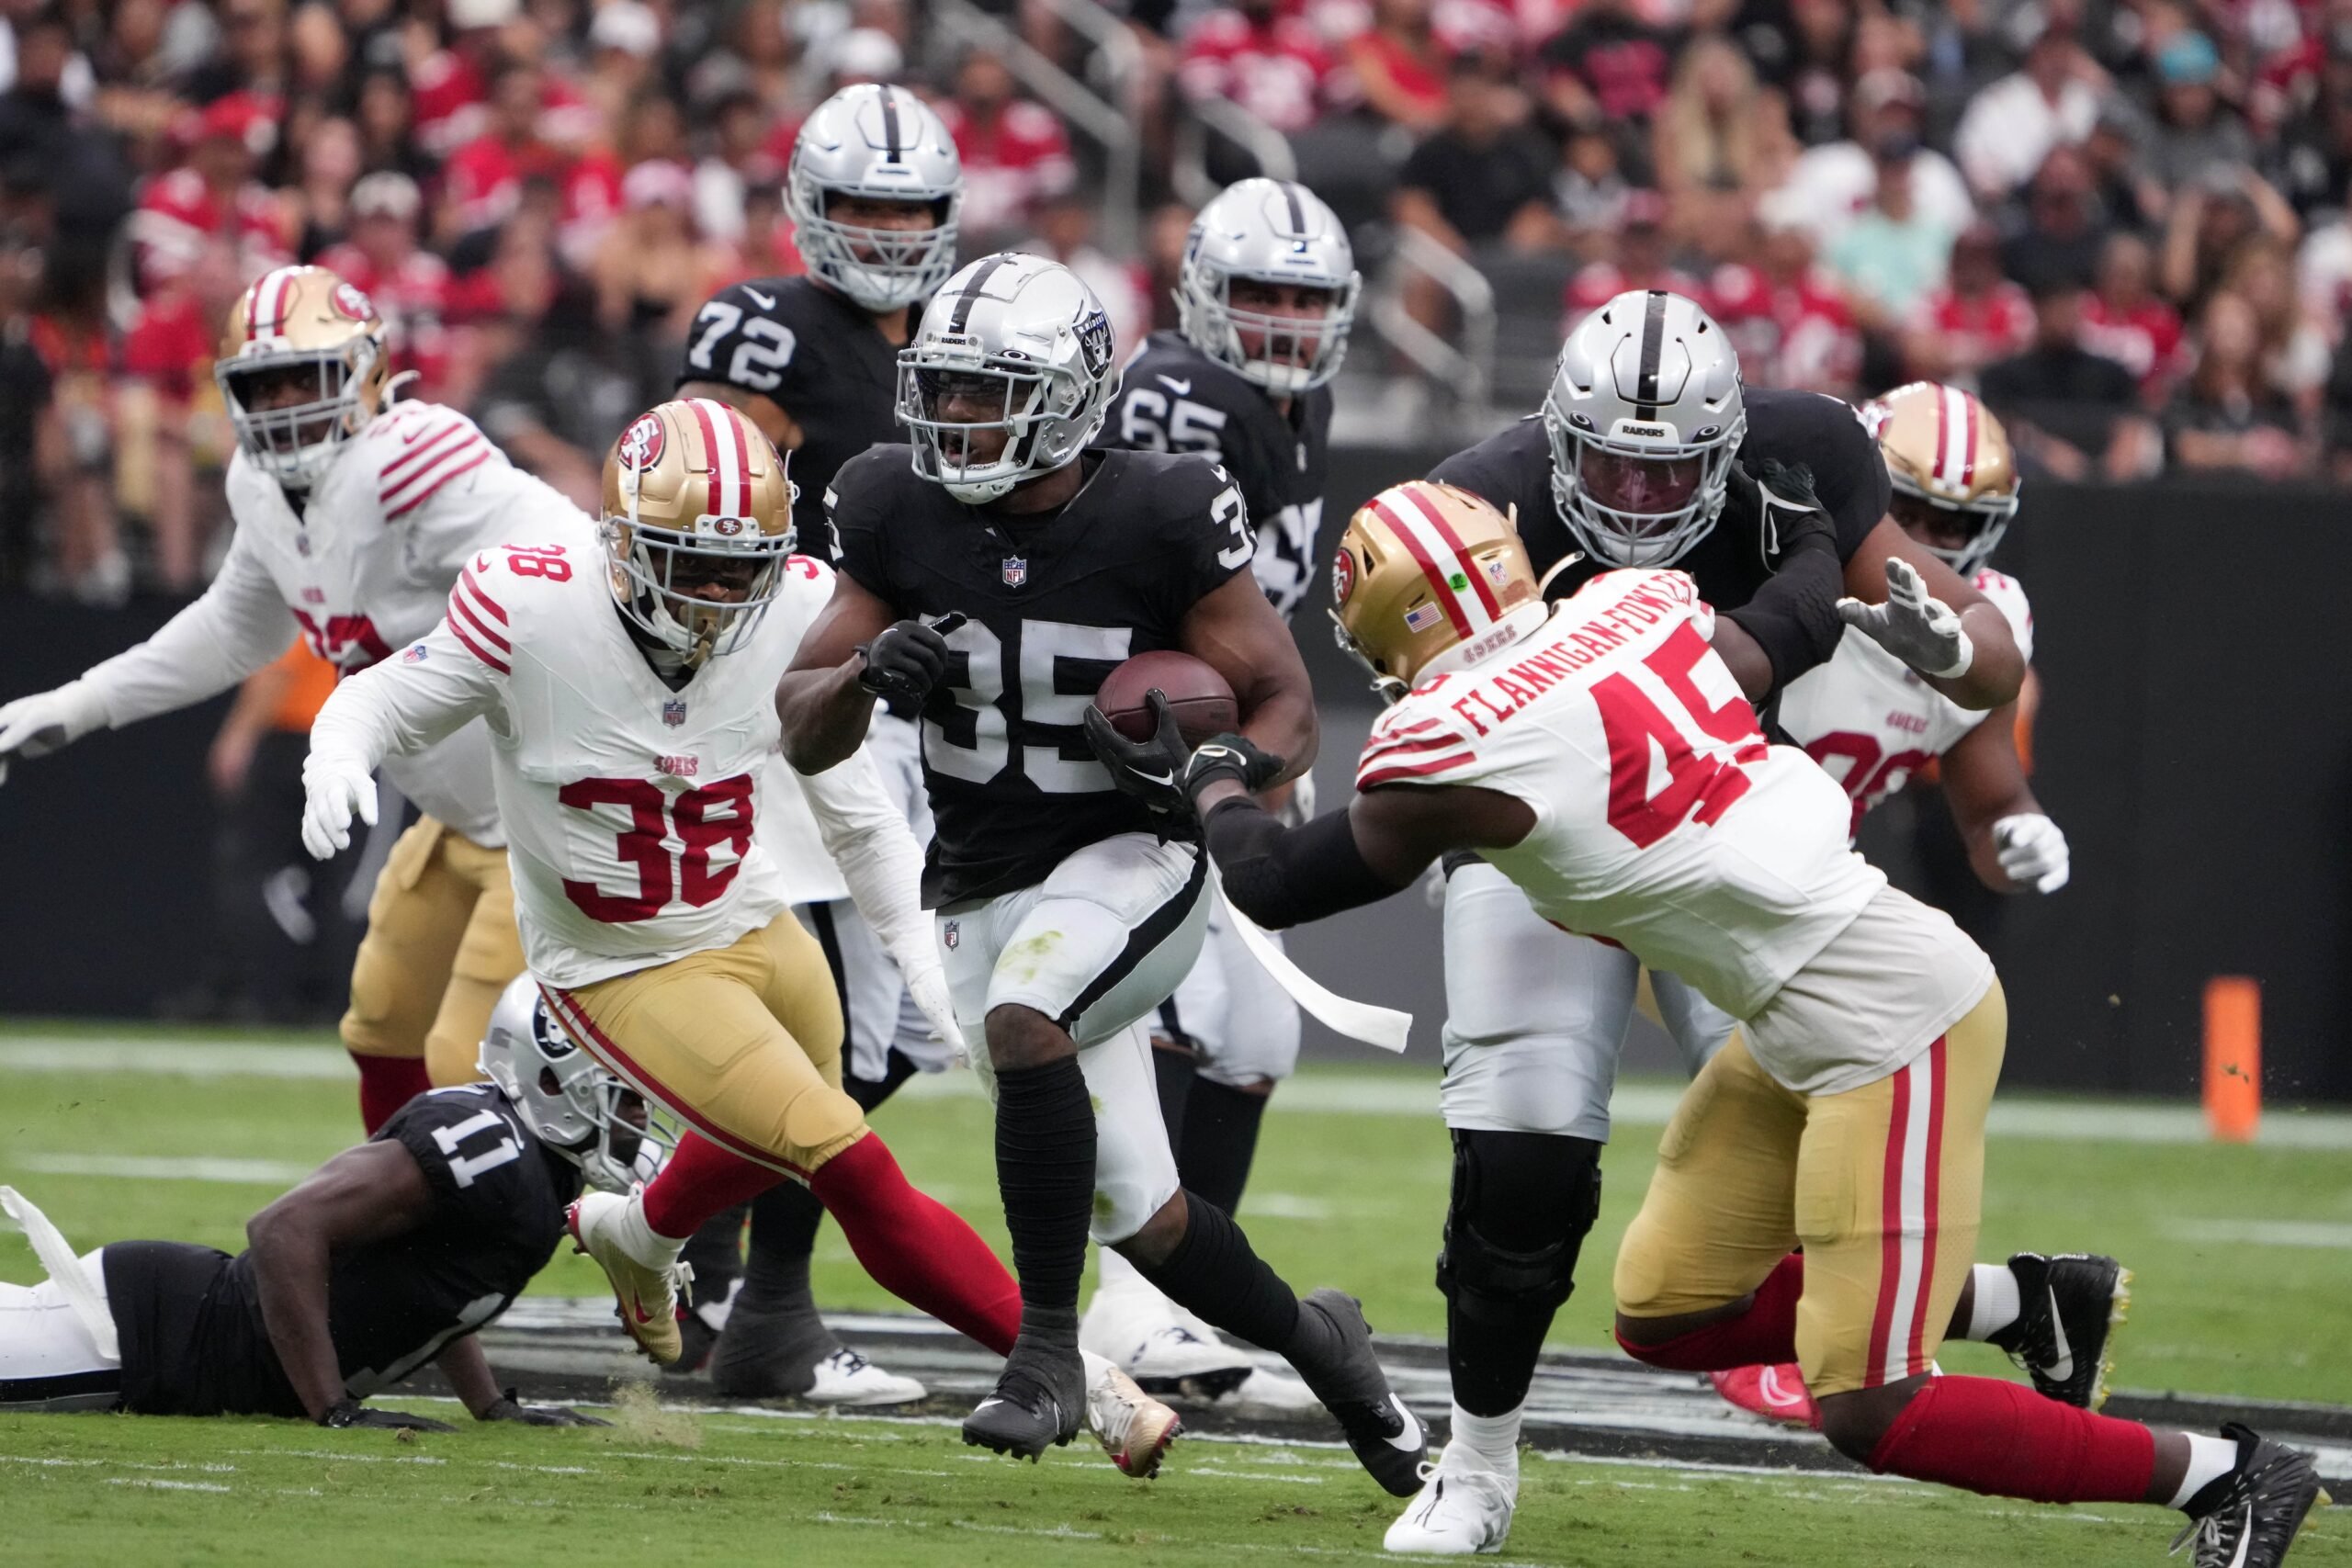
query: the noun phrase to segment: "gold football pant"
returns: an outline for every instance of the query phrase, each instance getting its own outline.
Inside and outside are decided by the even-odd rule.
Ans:
[[[354,1055],[424,1060],[433,1085],[463,1084],[479,1078],[479,1049],[499,995],[524,968],[505,851],[481,846],[429,817],[422,818],[400,837],[379,874],[370,898],[368,928],[353,966],[349,1006],[339,1025],[343,1042]]]
[[[841,1087],[842,1016],[823,951],[788,911],[729,945],[575,988],[543,987],[560,1023],[602,1064],[722,1148],[803,1180],[865,1134],[864,1111]]]
[[[1751,1292],[1801,1243],[1805,1263],[1795,1338],[1807,1388],[1819,1397],[1894,1382],[1929,1370],[1974,1258],[1981,1213],[1984,1122],[2005,1051],[2007,1007],[1997,980],[1975,1007],[1901,1071],[1848,1092],[1799,1096],[1768,1077],[1736,1033],[1686,1090],[1664,1134],[1652,1184],[1622,1245],[1613,1277],[1618,1312],[1634,1319],[1673,1316],[1721,1307]]]

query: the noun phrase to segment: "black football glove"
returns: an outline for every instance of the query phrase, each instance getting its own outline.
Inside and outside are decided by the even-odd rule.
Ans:
[[[951,613],[930,624],[910,618],[899,621],[859,649],[865,662],[858,675],[859,683],[888,704],[893,713],[908,718],[919,711],[932,689],[945,672],[950,651],[944,637],[963,624],[965,617],[959,613]]]
[[[1182,815],[1190,810],[1182,782],[1190,751],[1164,692],[1155,687],[1147,692],[1146,702],[1155,719],[1155,735],[1146,741],[1134,741],[1122,735],[1099,709],[1090,705],[1083,714],[1083,724],[1089,743],[1121,791],[1136,797],[1155,812]]]
[[[1758,462],[1752,473],[1735,463],[1730,477],[1732,487],[1756,491],[1749,498],[1760,521],[1763,536],[1776,567],[1802,549],[1817,547],[1836,551],[1835,525],[1816,496],[1812,470],[1804,464],[1785,465],[1770,457]]]
[[[478,1419],[487,1422],[510,1422],[537,1427],[610,1427],[612,1423],[560,1406],[531,1406],[519,1404],[517,1389],[509,1388],[480,1415]]]
[[[404,1429],[422,1432],[448,1433],[457,1430],[453,1426],[433,1419],[393,1410],[376,1408],[346,1397],[330,1406],[318,1419],[318,1426],[337,1429],[354,1427],[387,1429]]]
[[[1187,800],[1196,806],[1201,793],[1209,784],[1223,778],[1238,782],[1253,794],[1264,788],[1282,772],[1286,760],[1266,751],[1238,733],[1227,732],[1216,736],[1193,751],[1183,773],[1183,786]]]

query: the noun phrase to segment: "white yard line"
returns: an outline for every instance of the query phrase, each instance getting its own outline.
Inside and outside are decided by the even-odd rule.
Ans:
[[[2339,1250],[2352,1249],[2352,1224],[2312,1222],[2213,1219],[2177,1221],[2167,1227],[2170,1234],[2187,1239],[2233,1244]]]
[[[37,1173],[85,1177],[187,1181],[283,1187],[305,1179],[315,1168],[312,1165],[296,1162],[219,1157],[185,1157],[54,1152],[32,1152],[13,1156],[8,1163]]]

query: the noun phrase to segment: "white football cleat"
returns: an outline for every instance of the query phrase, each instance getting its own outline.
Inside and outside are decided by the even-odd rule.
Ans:
[[[1270,1411],[1297,1412],[1320,1408],[1320,1402],[1302,1380],[1285,1371],[1260,1363],[1228,1393],[1217,1402],[1224,1405],[1249,1406]]]
[[[683,1346],[677,1316],[680,1286],[692,1278],[690,1268],[675,1260],[657,1269],[642,1262],[627,1251],[621,1237],[630,1204],[638,1200],[606,1192],[587,1191],[569,1207],[566,1222],[579,1251],[592,1258],[605,1272],[616,1294],[621,1324],[639,1347],[656,1364],[668,1365],[681,1359]]]
[[[1230,1392],[1257,1370],[1250,1356],[1223,1343],[1204,1324],[1197,1326],[1160,1292],[1139,1280],[1098,1289],[1080,1325],[1080,1347],[1122,1367],[1144,1391],[1157,1394],[1180,1393],[1197,1398],[1214,1398]]]
[[[844,1407],[872,1407],[912,1403],[927,1397],[927,1387],[915,1379],[888,1372],[871,1363],[854,1350],[844,1348],[831,1353],[814,1367],[812,1386],[799,1397],[808,1401]]]
[[[1131,1477],[1147,1479],[1156,1475],[1168,1450],[1182,1429],[1178,1413],[1144,1392],[1123,1370],[1104,1357],[1081,1351],[1087,1372],[1087,1422],[1118,1470]]]
[[[1436,1464],[1423,1467],[1423,1487],[1385,1535],[1384,1549],[1394,1554],[1464,1555],[1498,1552],[1509,1536],[1515,1503],[1517,1477],[1495,1472],[1474,1455],[1464,1456],[1449,1446]]]

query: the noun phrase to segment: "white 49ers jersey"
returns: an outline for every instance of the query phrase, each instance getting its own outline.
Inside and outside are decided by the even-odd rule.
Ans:
[[[1832,660],[1790,683],[1781,695],[1779,719],[1792,739],[1844,786],[1852,803],[1849,836],[1856,833],[1868,812],[1984,721],[1986,712],[1962,708],[1939,694],[1894,655],[1859,630],[1849,627]],[[2032,620],[2025,592],[2016,580],[1986,568],[1973,582],[2008,619],[2023,657],[2032,658]]]
[[[1539,628],[1468,671],[1427,680],[1376,722],[1359,767],[1359,790],[1397,784],[1470,784],[1513,795],[1534,808],[1538,825],[1519,846],[1483,852],[1554,924],[1622,944],[1649,966],[1679,976],[1735,1018],[1751,1021],[1877,897],[1900,897],[1847,843],[1848,803],[1836,784],[1797,750],[1768,745],[1735,678],[1708,645],[1714,616],[1683,572],[1632,570],[1604,573],[1555,609]],[[1861,1026],[1793,1041],[1751,1042],[1767,1070],[1800,1092],[1827,1092],[1885,1075],[1934,1036]]]
[[[298,632],[316,653],[346,672],[368,668],[424,635],[441,619],[451,585],[470,552],[516,517],[563,502],[553,491],[511,465],[466,416],[435,403],[396,403],[349,439],[298,511],[280,486],[238,453],[230,462],[224,487],[236,528],[222,569],[206,593],[146,642],[89,671],[116,727],[209,697],[278,656]],[[465,837],[494,847],[500,842],[486,738],[477,728],[425,753],[391,761],[390,775],[405,795]]]
[[[616,611],[594,525],[566,506],[571,517],[476,553],[459,574],[440,626],[410,649],[340,688],[313,729],[313,753],[359,745],[364,756],[410,749],[481,715],[488,725],[525,953],[532,972],[549,984],[569,988],[728,944],[786,909],[786,889],[759,829],[766,768],[781,737],[773,696],[779,678],[832,590],[831,570],[806,557],[789,558],[781,592],[744,646],[709,660],[678,689],[659,678]]]

